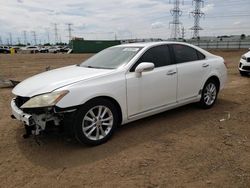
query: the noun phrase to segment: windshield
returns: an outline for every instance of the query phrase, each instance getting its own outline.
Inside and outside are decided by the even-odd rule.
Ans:
[[[109,48],[102,51],[88,59],[79,66],[84,67],[93,68],[108,69],[115,69],[129,62],[141,49],[142,48],[136,47],[115,47],[113,48]]]

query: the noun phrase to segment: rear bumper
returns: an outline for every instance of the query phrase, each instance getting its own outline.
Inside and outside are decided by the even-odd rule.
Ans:
[[[12,115],[18,120],[29,126],[31,126],[35,123],[31,123],[33,122],[32,119],[32,115],[25,113],[20,109],[16,106],[14,99],[12,99],[11,103]]]

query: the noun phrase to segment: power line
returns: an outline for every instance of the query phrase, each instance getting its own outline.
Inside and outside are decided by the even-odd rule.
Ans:
[[[194,4],[195,4],[195,8],[194,11],[191,12],[191,13],[194,18],[194,26],[190,29],[193,30],[193,38],[199,38],[199,31],[203,29],[200,26],[200,18],[204,16],[204,14],[201,10],[201,8],[204,4],[204,1],[202,0],[193,0]]]
[[[169,23],[171,24],[169,25],[172,25],[171,36],[172,39],[176,39],[179,38],[180,34],[180,25],[182,24],[179,19],[182,14],[182,11],[180,9],[180,0],[174,0],[174,7],[170,12],[173,17],[173,21]]]

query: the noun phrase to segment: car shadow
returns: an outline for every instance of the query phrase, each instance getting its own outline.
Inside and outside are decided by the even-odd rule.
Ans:
[[[21,135],[24,133],[24,129],[19,128],[16,133],[17,144],[21,153],[30,161],[36,165],[42,166],[49,169],[67,168],[92,163],[109,157],[117,154],[127,149],[142,145],[144,148],[144,144],[158,140],[163,135],[167,135],[173,133],[177,133],[184,130],[201,125],[201,121],[211,121],[211,117],[207,114],[217,115],[219,119],[219,113],[227,110],[237,108],[238,104],[232,101],[221,99],[219,99],[214,107],[208,110],[203,110],[199,108],[194,104],[188,105],[172,110],[168,111],[124,125],[120,126],[112,138],[105,144],[94,147],[90,147],[79,144],[74,140],[70,140],[59,134],[55,134],[55,133],[42,136],[37,140],[38,144],[33,138],[23,139]]]

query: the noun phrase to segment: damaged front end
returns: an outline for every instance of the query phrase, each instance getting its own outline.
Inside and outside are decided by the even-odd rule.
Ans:
[[[55,106],[55,103],[58,101],[58,97],[55,97],[55,100],[50,101],[51,105],[47,106],[42,104],[43,102],[40,96],[31,98],[27,97],[25,97],[17,96],[16,98],[12,99],[11,104],[12,113],[11,117],[20,121],[25,125],[26,132],[27,133],[22,136],[27,139],[30,135],[35,135],[35,136],[39,135],[42,131],[45,131],[48,127],[48,125],[53,125],[53,127],[57,127],[59,128],[63,121],[66,114],[68,114],[73,112],[77,109],[60,109]],[[59,98],[63,98],[60,94]],[[50,94],[47,94],[46,98]],[[36,98],[40,97],[40,99]]]

